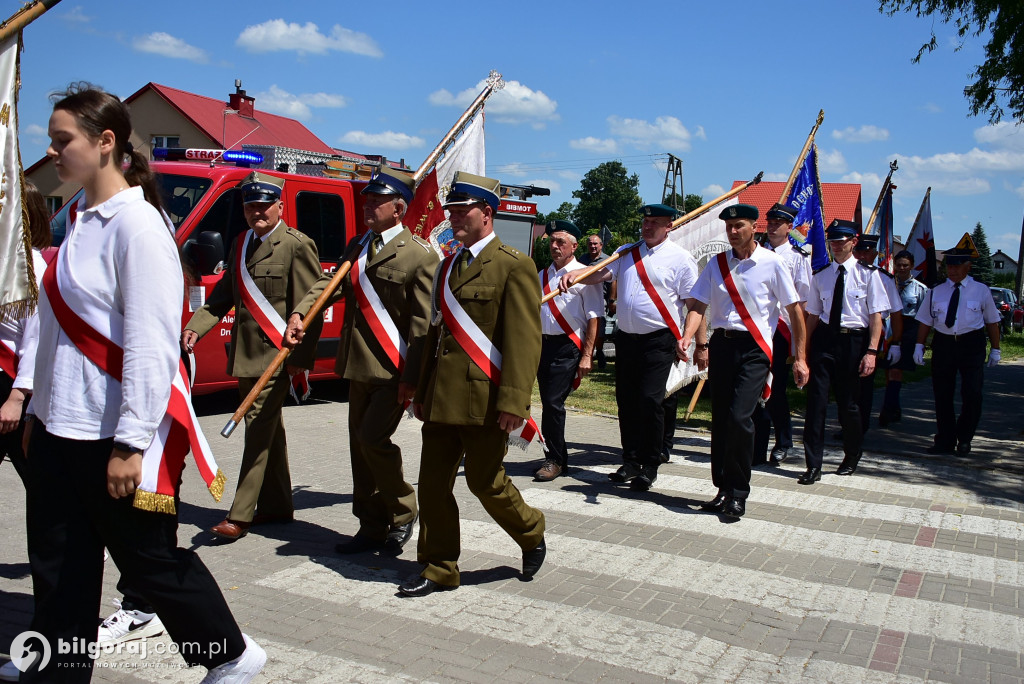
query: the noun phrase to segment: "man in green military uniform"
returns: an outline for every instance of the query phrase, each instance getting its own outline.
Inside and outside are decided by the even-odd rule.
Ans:
[[[523,576],[529,580],[541,567],[546,551],[544,540],[544,514],[526,504],[502,467],[510,433],[521,427],[530,415],[529,406],[541,350],[540,287],[532,259],[501,242],[494,233],[493,220],[499,205],[499,181],[458,171],[446,200],[455,239],[464,244],[458,254],[443,261],[435,276],[432,302],[435,313],[427,338],[423,367],[414,401],[415,415],[424,421],[419,483],[420,525],[418,560],[426,566],[421,574],[398,588],[405,596],[420,596],[459,586],[458,558],[460,554],[458,507],[452,490],[459,465],[463,458],[467,485],[489,514],[523,549]]]
[[[281,221],[284,179],[253,171],[240,185],[245,218],[250,228],[231,247],[227,269],[202,308],[196,311],[181,334],[181,345],[187,352],[234,307],[235,318],[231,333],[227,373],[238,378],[240,397],[246,396],[279,351],[285,330],[284,317],[291,313],[322,273],[314,241]],[[285,433],[281,409],[293,375],[313,367],[316,343],[323,324],[319,322],[290,356],[284,372],[278,372],[264,388],[245,417],[246,427],[244,450],[235,497],[227,518],[210,530],[219,537],[234,540],[244,536],[253,522],[292,521],[294,512]]]
[[[363,190],[363,217],[368,233],[350,244],[348,254],[358,253],[349,275],[328,302],[346,299],[344,322],[335,371],[350,381],[348,423],[353,482],[353,511],[360,523],[356,536],[335,546],[339,553],[355,553],[382,548],[397,556],[410,537],[417,512],[415,490],[404,479],[401,448],[391,441],[407,404],[412,400],[419,377],[423,347],[430,317],[431,279],[438,263],[437,253],[401,223],[413,195],[414,183],[411,177],[383,166]],[[285,343],[292,347],[303,338],[303,318],[334,275],[325,272],[289,317]]]

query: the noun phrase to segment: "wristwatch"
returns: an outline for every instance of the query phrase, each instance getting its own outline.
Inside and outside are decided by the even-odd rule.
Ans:
[[[875,354],[879,353],[880,350],[878,349],[868,348],[867,351],[869,353],[873,353]]]
[[[143,449],[136,447],[134,447],[124,443],[115,441],[113,444],[113,448],[119,450],[127,452],[130,454],[142,453]]]
[[[699,350],[703,350],[708,349],[709,345],[709,343],[697,343],[696,345],[696,349]]]

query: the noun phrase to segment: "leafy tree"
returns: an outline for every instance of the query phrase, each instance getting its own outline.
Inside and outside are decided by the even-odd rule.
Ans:
[[[994,283],[994,274],[990,248],[987,243],[987,239],[982,225],[979,221],[971,235],[980,256],[974,263],[971,268],[971,277],[978,281],[990,286]]]
[[[685,196],[684,207],[684,212],[689,213],[701,207],[704,203],[703,196],[695,193],[690,193]]]
[[[879,0],[879,12],[891,16],[899,12],[912,13],[919,17],[936,15],[944,23],[953,23],[962,42],[968,35],[977,37],[990,30],[990,38],[984,47],[985,61],[970,75],[976,80],[963,89],[972,116],[985,112],[991,124],[1000,121],[1004,117],[1003,101],[1007,104],[1012,118],[1019,123],[1024,121],[1024,6],[1020,0]],[[922,45],[912,62],[918,63],[923,55],[938,48],[938,43],[933,30],[930,41]]]
[[[643,202],[639,194],[639,178],[637,174],[629,175],[623,163],[617,160],[603,163],[587,172],[581,181],[580,189],[572,192],[573,196],[579,201],[573,212],[573,221],[584,231],[596,231],[602,224],[608,226],[612,233],[635,239],[639,238],[640,212]]]
[[[532,257],[539,271],[548,267],[552,262],[549,248],[548,235],[543,235],[535,238]]]
[[[557,209],[547,214],[540,212],[539,211],[535,220],[538,223],[545,224],[553,220],[570,220],[575,206],[570,202],[562,202]]]

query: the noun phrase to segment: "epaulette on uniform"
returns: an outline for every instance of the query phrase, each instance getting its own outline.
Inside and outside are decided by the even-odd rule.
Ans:
[[[818,268],[813,270],[812,274],[816,274],[827,269],[831,265],[830,263],[822,266]]]
[[[791,243],[793,251],[805,257],[811,256],[810,254],[804,250],[801,246],[797,245]]]
[[[423,248],[427,251],[431,251],[433,249],[429,243],[417,235],[413,235],[412,238],[414,242]]]
[[[881,268],[875,267],[874,267],[879,273],[884,275],[888,277],[893,280],[895,280],[895,275],[886,270]]]
[[[521,252],[513,247],[506,244],[502,244],[499,249],[504,252],[508,254],[517,260],[523,256]]]

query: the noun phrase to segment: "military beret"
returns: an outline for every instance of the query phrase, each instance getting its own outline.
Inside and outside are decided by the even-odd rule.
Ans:
[[[877,249],[880,236],[877,234],[869,234],[865,233],[860,235],[857,243],[855,247],[856,250],[862,250]]]
[[[857,223],[850,221],[836,219],[826,228],[826,240],[837,240],[855,237],[859,234],[859,228]]]
[[[776,219],[792,223],[795,220],[798,210],[792,206],[780,203],[775,203],[766,213],[766,219]]]
[[[373,174],[366,187],[362,190],[360,194],[401,195],[407,203],[412,201],[414,193],[414,182],[412,177],[383,165],[378,171]]]
[[[726,207],[720,213],[718,218],[722,220],[741,219],[748,219],[755,222],[759,216],[759,211],[757,207],[749,204],[735,204]]]
[[[660,203],[655,204],[649,204],[642,207],[641,212],[644,217],[666,217],[674,219],[679,216],[679,211],[674,207]]]
[[[241,189],[244,204],[257,202],[262,203],[274,202],[281,199],[284,182],[283,178],[268,175],[257,171],[252,171],[237,187]]]
[[[545,230],[546,234],[549,236],[556,232],[566,232],[573,236],[578,241],[582,234],[579,228],[571,222],[563,220],[554,220],[547,223]]]
[[[444,203],[444,207],[459,205],[470,205],[476,203],[486,203],[496,212],[500,202],[500,181],[462,171],[457,171],[454,175],[451,188]]]

